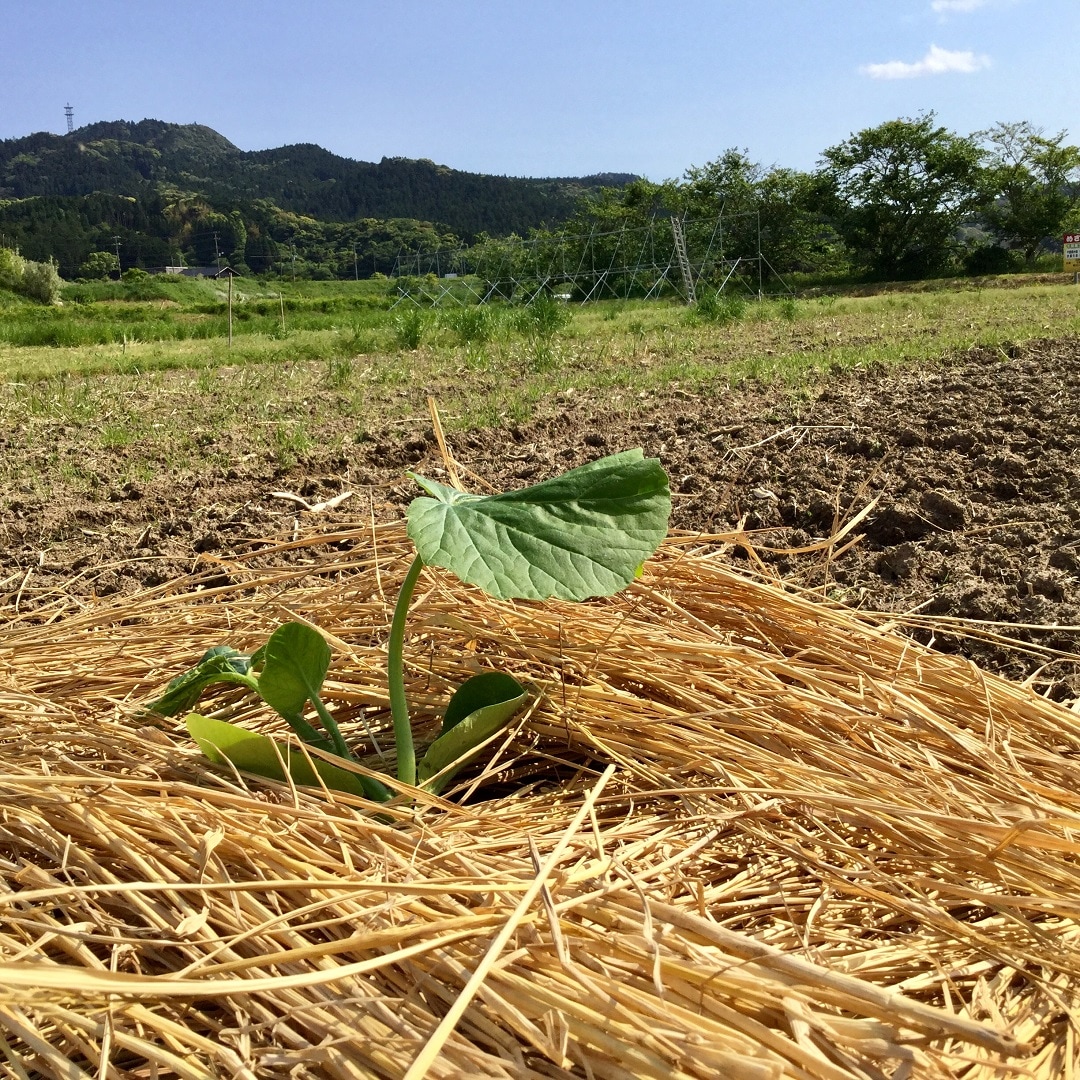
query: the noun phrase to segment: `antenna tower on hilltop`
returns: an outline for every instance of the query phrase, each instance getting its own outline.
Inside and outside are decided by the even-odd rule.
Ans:
[[[73,132],[74,127],[73,122],[73,118],[74,108],[69,104],[67,104],[64,109],[66,118],[67,131],[69,134]]]

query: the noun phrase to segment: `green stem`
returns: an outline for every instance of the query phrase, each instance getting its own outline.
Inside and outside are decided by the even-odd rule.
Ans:
[[[312,694],[310,699],[316,711],[323,726],[329,734],[333,742],[335,753],[346,760],[354,760],[335,721],[325,706],[318,694]]]
[[[280,714],[284,718],[303,741],[316,744],[324,741],[319,732],[300,715],[292,715]],[[243,674],[235,672],[223,672],[208,681],[207,685],[217,682],[241,685],[261,696],[257,677],[249,674]],[[337,726],[334,730],[328,729],[333,737]]]
[[[278,712],[304,742],[315,745],[326,742],[318,730],[299,714],[289,714]],[[257,677],[235,673],[222,673],[216,681],[236,683],[247,687],[255,693],[261,695]],[[351,757],[348,752],[332,717],[329,717],[329,724],[327,730],[334,742],[336,748],[340,742],[340,747],[345,749],[345,753],[341,754],[341,749],[335,749],[342,756]],[[319,714],[321,720],[326,710],[324,706]],[[322,703],[318,702],[316,706],[317,711]]]
[[[206,686],[212,685],[212,683],[217,682],[236,684],[241,685],[258,694],[258,683],[256,677],[248,674],[243,674],[236,672],[222,672],[207,680]]]
[[[420,573],[424,566],[423,560],[417,555],[410,567],[402,584],[393,614],[388,645],[387,673],[391,710],[398,762],[398,780],[411,786],[416,786],[416,760],[409,713],[404,686],[404,640],[406,616]]]
[[[287,715],[282,713],[281,715],[303,742],[325,748],[326,738],[312,725],[298,714]],[[329,732],[332,740],[334,732]]]

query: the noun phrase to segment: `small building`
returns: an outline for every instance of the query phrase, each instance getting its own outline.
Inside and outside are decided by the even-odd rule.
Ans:
[[[175,274],[181,276],[194,277],[225,278],[238,276],[237,272],[228,266],[221,268],[213,266],[190,267],[182,266],[149,267],[147,272],[151,274]]]

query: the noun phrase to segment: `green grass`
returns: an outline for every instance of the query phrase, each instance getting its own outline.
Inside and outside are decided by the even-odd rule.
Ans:
[[[1078,289],[1068,285],[934,291],[905,291],[862,296],[737,301],[705,295],[693,310],[670,302],[614,301],[581,307],[548,300],[528,308],[499,305],[424,310],[408,304],[391,309],[384,282],[243,283],[235,286],[232,349],[227,344],[227,311],[222,283],[183,279],[167,283],[152,279],[136,283],[104,282],[69,286],[63,308],[8,303],[0,320],[0,378],[22,382],[59,375],[321,361],[425,352],[427,366],[463,366],[469,373],[483,374],[527,354],[519,368],[534,375],[552,374],[581,354],[594,366],[630,362],[652,368],[706,354],[713,366],[733,377],[753,359],[755,370],[794,374],[798,369],[892,360],[902,355],[929,355],[946,348],[1076,332]]]
[[[0,476],[26,484],[24,451],[32,454],[42,482],[93,483],[81,461],[52,461],[57,425],[88,429],[87,445],[121,456],[131,475],[222,466],[257,453],[288,469],[318,448],[345,447],[387,428],[426,427],[425,397],[433,395],[450,430],[527,420],[539,402],[565,390],[592,391],[630,406],[647,391],[678,388],[691,393],[715,393],[751,379],[799,387],[835,371],[935,358],[950,350],[1080,334],[1080,287],[1024,284],[1011,288],[881,292],[875,295],[751,301],[719,318],[669,302],[625,301],[527,311],[507,305],[417,312],[387,308],[384,284],[377,290],[336,282],[282,283],[287,329],[282,334],[277,284],[245,295],[251,317],[236,320],[232,349],[222,334],[218,283],[182,282],[166,299],[116,299],[117,283],[78,287],[82,298],[52,312],[15,301],[4,307],[0,325],[13,338],[8,324],[52,327],[59,340],[89,335],[91,344],[0,344],[0,421],[13,443],[0,463]],[[199,337],[175,329],[185,325],[214,326],[218,333]]]

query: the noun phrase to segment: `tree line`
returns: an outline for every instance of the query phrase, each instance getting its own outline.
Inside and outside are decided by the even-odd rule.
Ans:
[[[399,251],[455,246],[460,242],[450,230],[419,220],[366,218],[348,222],[326,221],[286,211],[267,200],[217,204],[206,196],[166,188],[137,197],[99,193],[86,196],[44,196],[0,202],[0,247],[16,249],[28,258],[55,262],[64,279],[111,277],[121,270],[185,266],[232,267],[237,273],[319,279],[363,277],[392,272]]]
[[[579,189],[576,210],[546,225],[508,211],[503,239],[408,215],[406,170],[397,174],[401,216],[321,217],[287,208],[271,197],[236,199],[223,190],[212,196],[172,183],[145,184],[130,193],[55,194],[0,200],[0,244],[38,262],[54,261],[64,278],[103,276],[133,267],[229,264],[238,272],[316,278],[366,277],[394,272],[402,253],[458,250],[463,270],[496,250],[508,235],[530,239],[534,252],[560,248],[570,261],[596,238],[674,215],[688,222],[688,243],[705,242],[694,234],[722,222],[721,243],[725,259],[761,257],[765,275],[829,275],[900,280],[957,272],[990,273],[1033,267],[1046,246],[1068,231],[1080,231],[1080,149],[1068,143],[1066,133],[1047,134],[1028,122],[1001,123],[966,137],[942,127],[930,112],[870,127],[823,151],[817,167],[809,172],[759,164],[744,150],[731,148],[712,161],[662,183],[624,177]],[[162,130],[149,158],[167,151],[186,168],[240,154],[218,135],[174,125],[158,125]],[[20,141],[22,157],[42,161],[53,142],[31,145],[33,138]],[[435,197],[437,166],[423,172],[424,204]],[[7,176],[33,173],[32,162],[8,157]],[[286,147],[310,166],[325,150]],[[98,147],[103,170],[119,168],[106,150]],[[144,160],[127,142],[123,160]]]
[[[835,273],[888,280],[916,279],[953,272],[990,273],[1033,267],[1045,246],[1060,251],[1061,234],[1080,229],[1080,149],[1068,143],[1066,133],[1046,134],[1029,122],[1004,122],[966,137],[939,126],[933,112],[913,118],[897,119],[858,132],[822,153],[817,169],[808,172],[758,165],[745,150],[731,149],[704,166],[690,168],[681,179],[660,184],[639,180],[588,199],[563,233],[582,235],[585,230],[641,223],[662,213],[705,223],[722,216],[724,253],[727,258],[764,256],[766,274]]]

